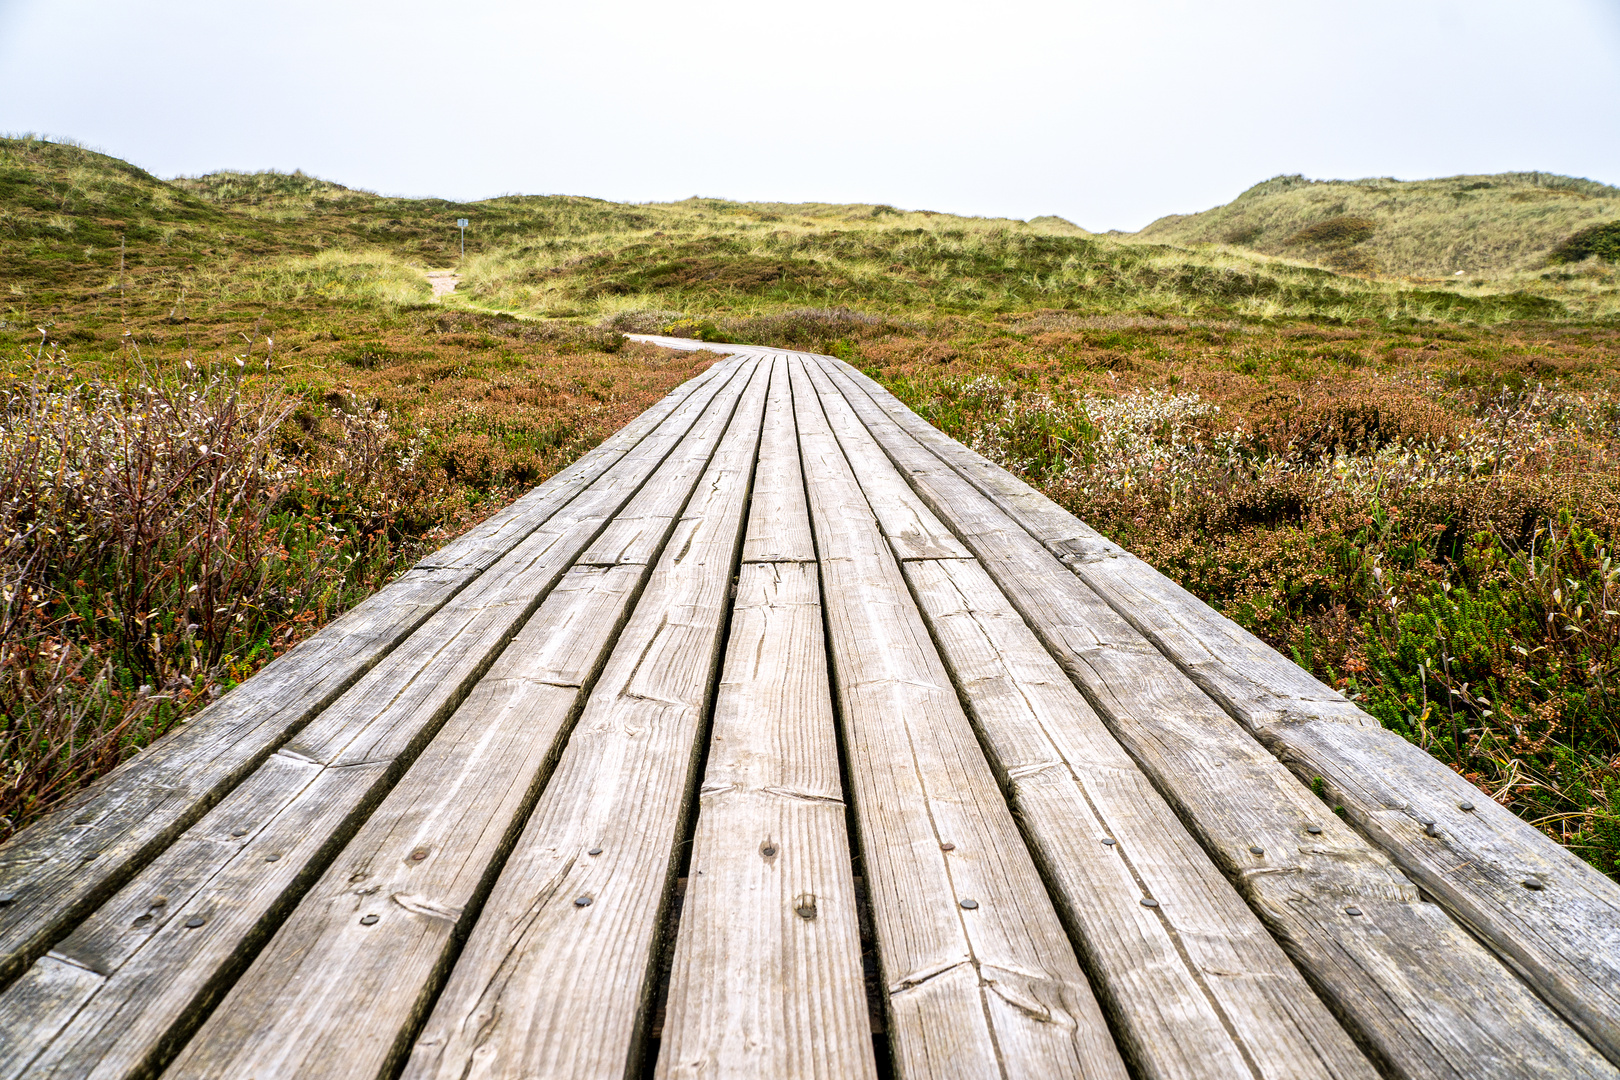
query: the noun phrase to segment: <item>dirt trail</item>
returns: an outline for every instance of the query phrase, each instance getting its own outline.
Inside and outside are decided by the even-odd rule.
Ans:
[[[447,270],[438,270],[436,271],[427,271],[426,276],[432,289],[432,295],[435,300],[454,291],[459,283],[461,277],[455,271]]]

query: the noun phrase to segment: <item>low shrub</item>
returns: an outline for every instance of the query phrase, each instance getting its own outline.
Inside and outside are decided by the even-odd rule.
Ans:
[[[76,372],[59,351],[42,344],[3,388],[0,419],[0,840],[44,806],[71,792],[194,713],[308,630],[380,585],[394,567],[401,540],[424,529],[435,496],[416,471],[422,442],[394,431],[385,412],[327,410],[319,440],[289,439],[283,429],[298,402],[234,364],[207,371],[188,365],[177,376],[114,380]]]
[[[1290,246],[1350,246],[1370,239],[1377,232],[1377,222],[1369,218],[1350,215],[1343,215],[1330,218],[1298,230],[1284,242]]]
[[[1555,247],[1548,257],[1549,262],[1555,264],[1579,262],[1590,257],[1595,257],[1605,262],[1620,263],[1620,220],[1587,227],[1575,233]]]
[[[1604,872],[1620,880],[1620,539],[1620,458],[1612,400],[1530,385],[1493,387],[1404,378],[1305,386],[1222,409],[1196,392],[1141,386],[1068,399],[1016,379],[988,374],[921,381],[890,374],[889,384],[937,425],[1044,488],[1053,498],[1354,699],[1385,725],[1417,743]]]

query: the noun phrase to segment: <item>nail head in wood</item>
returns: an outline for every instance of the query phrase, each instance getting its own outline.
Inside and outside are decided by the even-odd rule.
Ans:
[[[379,917],[375,914],[367,914],[359,920],[361,925],[370,926],[375,924],[379,921]]]
[[[964,899],[960,901],[960,905],[963,909],[972,910],[977,909],[979,906],[978,901],[974,899]]]
[[[1306,827],[1307,832],[1313,835],[1319,835],[1322,831],[1321,827],[1313,824]]]
[[[184,925],[188,928],[198,928],[205,924],[206,918],[200,915],[196,915],[187,919]]]
[[[1540,882],[1533,879],[1527,879],[1522,882],[1524,888],[1534,891],[1541,891],[1545,886]]]
[[[591,897],[583,895],[575,898],[574,903],[576,907],[585,907],[590,905],[593,901]]]
[[[413,851],[410,857],[413,861],[423,861],[428,855],[428,851],[425,849],[418,849]]]
[[[1474,808],[1474,804],[1470,801],[1466,800],[1458,804],[1460,809],[1464,811],[1472,811]]]
[[[594,847],[588,850],[588,855],[593,856],[601,855],[603,849],[599,847]]]
[[[953,842],[943,842],[940,846],[942,851],[950,851],[955,850],[956,846]]]
[[[1114,838],[1103,838],[1101,842],[1107,846],[1115,846],[1117,842]]]
[[[1264,854],[1264,849],[1257,845],[1251,845],[1249,848],[1249,852],[1254,855],[1259,856]]]
[[[1353,906],[1344,908],[1345,913],[1351,916],[1360,916],[1362,913],[1361,909]]]
[[[274,862],[279,860],[281,856],[278,854],[270,854],[265,857],[265,862]]]
[[[1159,907],[1159,903],[1156,899],[1150,898],[1143,898],[1140,902],[1142,906],[1150,908],[1155,908]]]

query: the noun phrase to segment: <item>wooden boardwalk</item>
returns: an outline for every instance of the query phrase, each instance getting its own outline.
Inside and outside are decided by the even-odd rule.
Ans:
[[[1620,889],[1274,652],[999,468],[943,436],[858,372],[830,357],[726,346],[729,354],[558,476],[435,555],[0,850],[0,1077],[476,1077],[1337,1078],[1620,1077]]]

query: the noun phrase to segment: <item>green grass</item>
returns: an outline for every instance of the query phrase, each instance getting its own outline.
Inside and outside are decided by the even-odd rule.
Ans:
[[[282,304],[310,296],[348,303],[409,304],[423,299],[412,277],[431,266],[460,265],[463,299],[482,306],[542,317],[601,320],[640,310],[691,317],[760,316],[805,307],[848,307],[895,316],[932,318],[1043,309],[1197,318],[1434,321],[1486,324],[1519,319],[1605,318],[1620,315],[1620,281],[1581,262],[1544,275],[1418,284],[1364,279],[1303,264],[1312,250],[1327,249],[1353,261],[1378,250],[1390,228],[1377,208],[1351,213],[1350,200],[1384,188],[1268,182],[1202,221],[1259,212],[1263,227],[1248,243],[1261,251],[1171,246],[1202,241],[1190,218],[1157,223],[1137,237],[1092,236],[1060,218],[983,219],[873,205],[748,203],[698,197],[676,203],[629,205],[575,196],[508,196],[471,203],[385,197],[302,175],[219,173],[167,182],[90,150],[33,139],[0,139],[0,274],[11,308],[24,323],[88,302],[106,308],[133,289],[167,295],[175,306],[200,295],[247,304]],[[1463,191],[1482,208],[1458,220],[1507,215],[1537,252],[1568,236],[1577,222],[1560,208],[1568,201],[1588,216],[1620,212],[1611,188],[1542,178],[1537,184]],[[1451,220],[1420,216],[1439,231],[1401,243],[1450,246]],[[468,256],[458,260],[456,217],[471,218]]]
[[[1281,176],[1252,187],[1227,204],[1200,213],[1162,217],[1134,235],[1139,240],[1190,247],[1225,246],[1361,274],[1414,279],[1484,281],[1502,287],[1538,287],[1551,262],[1577,262],[1600,252],[1564,248],[1573,236],[1620,222],[1620,187],[1544,173],[1507,173],[1416,181],[1377,178],[1348,181],[1312,181],[1299,176]],[[1615,286],[1613,267],[1598,259],[1585,267],[1588,287]],[[1570,293],[1569,278],[1553,275],[1546,279]]]

